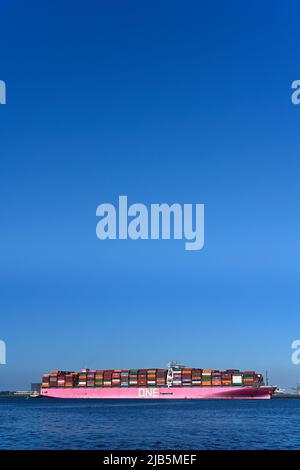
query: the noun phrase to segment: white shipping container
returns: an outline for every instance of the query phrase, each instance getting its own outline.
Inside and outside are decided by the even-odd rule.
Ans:
[[[232,378],[232,383],[235,384],[242,384],[242,375],[233,375]]]

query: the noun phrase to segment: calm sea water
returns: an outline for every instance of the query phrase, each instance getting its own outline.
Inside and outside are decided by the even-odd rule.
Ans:
[[[215,400],[201,401],[122,401],[38,399],[0,399],[0,449],[300,449],[300,399],[278,399],[262,401],[219,401]]]

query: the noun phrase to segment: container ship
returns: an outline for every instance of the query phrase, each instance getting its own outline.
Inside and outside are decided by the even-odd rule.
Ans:
[[[84,369],[80,372],[75,372],[54,370],[49,374],[42,375],[41,396],[50,398],[81,399],[268,399],[272,398],[275,387],[264,385],[263,376],[253,371],[246,371],[242,372],[236,369],[222,370],[200,369],[190,368],[171,362],[166,369],[154,369],[98,370]]]

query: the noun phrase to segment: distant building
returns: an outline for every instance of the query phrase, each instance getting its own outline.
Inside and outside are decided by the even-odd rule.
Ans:
[[[31,392],[40,392],[41,384],[42,383],[31,383]]]

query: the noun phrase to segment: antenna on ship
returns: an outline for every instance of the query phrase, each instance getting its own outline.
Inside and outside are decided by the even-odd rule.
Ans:
[[[266,384],[268,387],[269,383],[268,370],[267,369],[265,374],[266,380]]]

